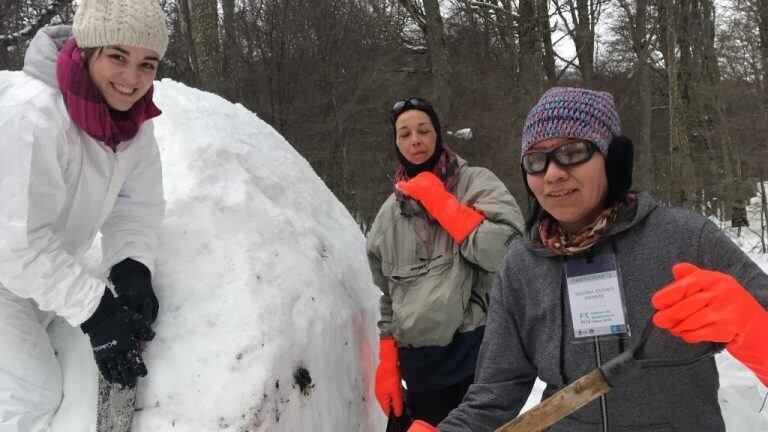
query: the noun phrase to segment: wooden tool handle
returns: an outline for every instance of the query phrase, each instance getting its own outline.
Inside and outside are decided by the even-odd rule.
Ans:
[[[511,421],[500,427],[494,432],[539,432],[552,425],[610,390],[611,386],[606,381],[600,369],[596,369],[562,389],[550,397]]]

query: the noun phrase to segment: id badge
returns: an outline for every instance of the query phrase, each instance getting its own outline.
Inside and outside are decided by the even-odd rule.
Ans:
[[[625,307],[614,254],[606,254],[596,256],[590,261],[583,257],[565,260],[566,280],[575,339],[607,335],[620,335],[628,333],[629,329],[626,323]]]

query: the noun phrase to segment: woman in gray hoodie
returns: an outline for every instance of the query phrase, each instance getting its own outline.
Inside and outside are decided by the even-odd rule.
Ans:
[[[520,413],[537,376],[547,384],[544,399],[624,351],[638,340],[650,318],[662,330],[650,333],[644,356],[667,359],[694,358],[714,342],[725,344],[726,349],[768,385],[768,350],[765,337],[768,332],[768,277],[710,220],[694,212],[657,205],[647,194],[630,192],[632,165],[632,142],[620,135],[619,120],[611,94],[583,89],[556,88],[548,90],[529,114],[524,127],[521,164],[532,205],[526,241],[513,245],[501,262],[492,290],[486,329],[474,381],[460,406],[438,425],[440,432],[492,431]],[[648,369],[552,426],[549,431],[587,432],[602,431],[684,432],[725,431],[718,400],[718,374],[713,357],[689,366]],[[434,427],[418,422],[410,431],[434,431]]]

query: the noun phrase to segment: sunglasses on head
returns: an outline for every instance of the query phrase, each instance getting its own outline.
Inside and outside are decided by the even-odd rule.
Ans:
[[[547,170],[550,160],[554,159],[559,166],[564,167],[575,165],[588,161],[597,150],[597,146],[592,142],[585,140],[573,140],[559,145],[547,151],[541,151],[533,150],[523,155],[522,160],[522,167],[527,174],[537,174]]]
[[[395,102],[391,109],[391,116],[394,121],[395,116],[396,117],[404,111],[408,109],[413,108],[428,110],[432,110],[433,108],[430,103],[425,100],[418,97],[413,97],[411,98],[402,100]]]

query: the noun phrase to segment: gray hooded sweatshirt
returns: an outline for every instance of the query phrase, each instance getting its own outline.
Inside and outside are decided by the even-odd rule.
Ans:
[[[638,194],[637,211],[620,220],[593,248],[594,254],[615,253],[624,293],[627,322],[632,330],[631,338],[575,343],[565,282],[563,258],[544,248],[540,241],[530,240],[513,245],[503,259],[492,287],[485,336],[480,350],[475,380],[461,404],[438,427],[441,432],[491,431],[515,417],[523,406],[537,376],[546,383],[545,398],[614,357],[636,341],[649,317],[654,313],[651,296],[674,279],[670,268],[676,263],[686,261],[706,269],[732,274],[764,307],[768,304],[768,276],[713,223],[701,215],[685,210],[658,206],[648,195]],[[608,432],[698,432],[726,431],[717,398],[719,382],[715,361],[711,358],[690,366],[652,369],[616,388],[551,427],[550,432]],[[689,344],[658,328],[650,337],[645,348],[648,357],[671,359],[690,358],[702,352],[703,346]]]

